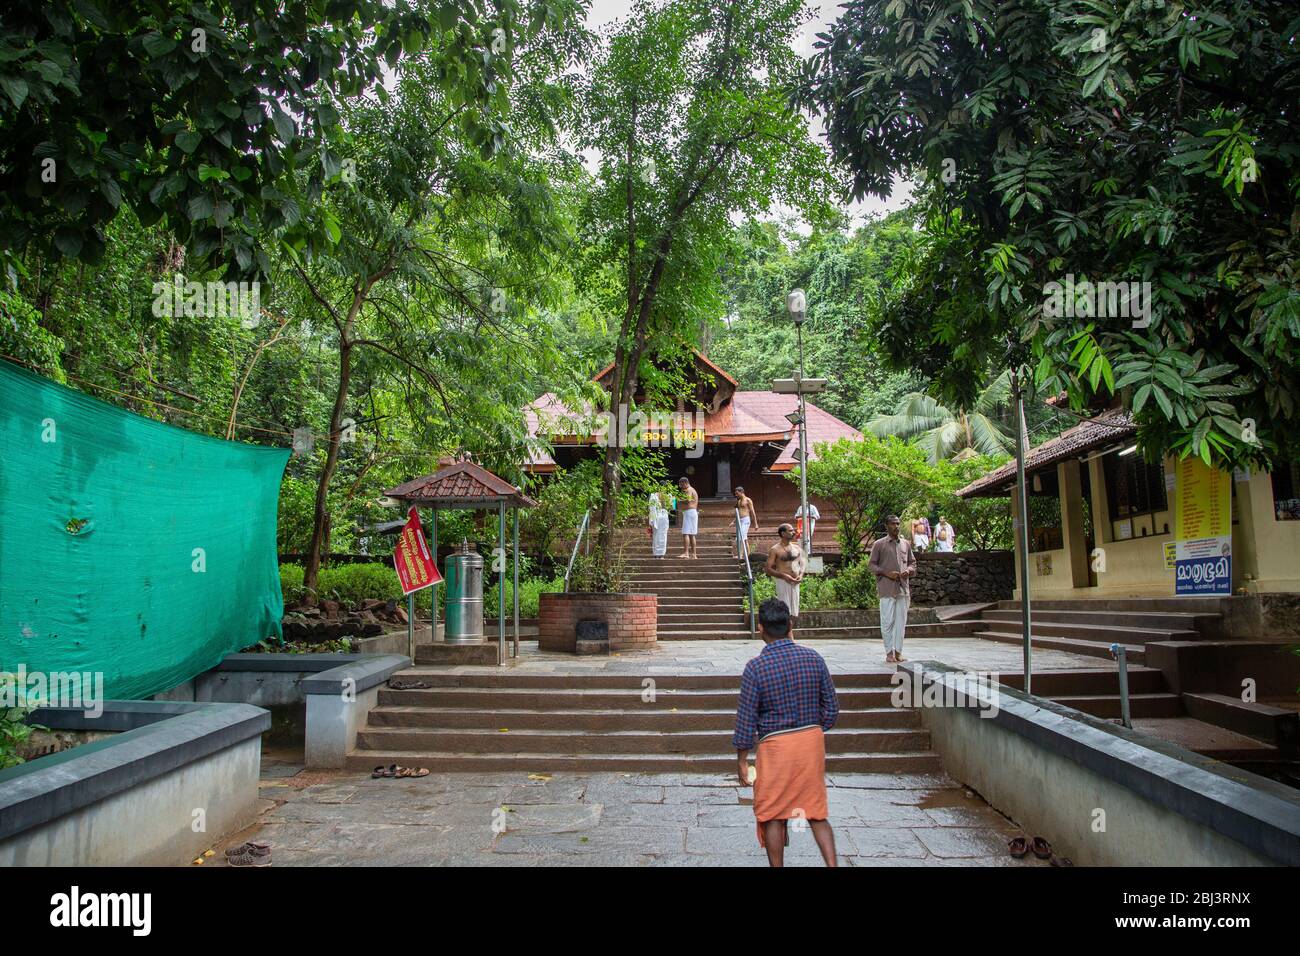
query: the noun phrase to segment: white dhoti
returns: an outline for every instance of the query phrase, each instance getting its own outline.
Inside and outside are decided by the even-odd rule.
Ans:
[[[792,617],[799,616],[799,586],[780,578],[774,578],[776,597],[786,604]]]
[[[747,515],[739,519],[739,527],[738,532],[739,538],[743,540],[747,537],[749,531],[751,520]]]
[[[687,509],[682,512],[682,531],[683,535],[698,535],[698,509]]]
[[[911,595],[905,593],[895,597],[881,597],[879,603],[882,637],[887,652],[901,652]]]
[[[651,521],[652,537],[652,556],[661,557],[666,553],[669,521],[667,513],[663,511],[662,515]]]

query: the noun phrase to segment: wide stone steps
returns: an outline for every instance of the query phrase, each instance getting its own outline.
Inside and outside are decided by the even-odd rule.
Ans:
[[[555,709],[635,709],[640,707],[641,687],[627,689],[601,688],[566,690],[551,688],[505,688],[445,687],[428,689],[395,690],[382,687],[377,698],[380,706],[398,705],[457,708],[550,710]],[[656,685],[656,704],[662,708],[703,709],[736,708],[739,678],[733,689],[677,689]],[[836,684],[841,707],[858,709],[890,706],[890,688],[845,688]]]
[[[1201,627],[1218,619],[1216,615],[1186,613],[1144,612],[1129,610],[1064,610],[1048,608],[1041,609],[1034,605],[1032,610],[1033,624],[1069,625],[1137,631],[1166,632],[1192,636],[1175,638],[1197,640]],[[983,620],[1018,624],[1022,617],[1019,609],[984,610],[981,615]]]
[[[1072,620],[1060,621],[1041,619],[1035,614],[1031,624],[1032,631],[1035,636],[1076,638],[1086,640],[1142,645],[1150,641],[1194,641],[1199,639],[1199,633],[1195,630],[1166,629],[1147,626],[1123,626],[1080,622]],[[1019,616],[1014,619],[985,618],[983,623],[991,629],[1004,633],[1010,631],[1023,633]]]
[[[702,754],[538,754],[522,752],[489,754],[415,751],[355,751],[346,758],[347,769],[365,772],[379,765],[423,766],[434,772],[542,772],[709,773],[735,771],[735,751],[724,755]],[[826,768],[829,773],[935,774],[943,771],[938,754],[925,750],[910,752],[827,753]]]
[[[487,754],[614,754],[618,755],[685,754],[724,754],[731,749],[731,730],[692,730],[661,733],[651,731],[625,730],[593,732],[545,729],[509,729],[505,732],[493,729],[443,729],[377,728],[360,731],[357,743],[359,748],[374,751],[394,750],[437,753],[448,752]],[[827,734],[827,752],[899,753],[928,749],[930,743],[928,730],[901,728],[875,728],[868,730],[841,730],[837,728]]]
[[[488,713],[460,708],[393,706],[376,707],[368,717],[372,728],[425,728],[499,730],[568,730],[588,732],[649,731],[660,733],[713,730],[730,732],[734,728],[735,708],[679,710],[675,708],[665,710],[646,705],[645,711],[605,709],[575,709],[559,708],[548,711],[501,709]],[[920,726],[919,714],[913,710],[893,707],[841,709],[836,730],[883,728],[916,728]]]
[[[394,763],[440,771],[516,771],[724,772],[734,767],[735,755],[730,744],[740,683],[737,675],[548,674],[473,672],[456,674],[418,667],[394,676],[399,681],[422,681],[430,687],[405,689],[380,687],[378,700],[347,759],[348,767],[360,771]],[[838,726],[827,735],[827,768],[833,772],[933,773],[941,770],[917,711],[893,706],[890,674],[883,670],[835,676],[841,711]]]
[[[1049,636],[1034,632],[1031,638],[1031,645],[1036,648],[1055,650],[1106,659],[1113,659],[1109,649],[1112,641],[1103,639],[1089,640]],[[982,639],[1019,645],[1023,643],[1023,632],[1018,629],[1014,631],[978,631],[973,635]],[[1139,644],[1124,644],[1128,663],[1145,664],[1145,643]]]

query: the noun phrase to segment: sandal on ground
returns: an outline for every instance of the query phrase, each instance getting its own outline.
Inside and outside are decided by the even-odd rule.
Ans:
[[[1040,859],[1047,860],[1051,858],[1053,854],[1051,844],[1042,837],[1033,837],[1031,844],[1031,849],[1035,856]]]
[[[247,852],[251,844],[246,842],[230,848],[225,851],[225,858],[230,859],[241,854]]]
[[[269,849],[266,852],[260,853],[250,850],[228,857],[229,865],[238,867],[251,866],[264,866],[272,864]]]
[[[1013,858],[1020,859],[1024,857],[1028,854],[1030,849],[1028,840],[1022,836],[1011,840],[1008,845],[1009,853]]]
[[[388,685],[390,689],[406,690],[411,689],[432,689],[432,685],[422,680],[412,679],[390,679]]]
[[[896,663],[901,663],[906,661],[906,658],[902,658],[901,654],[896,654],[894,661]]]
[[[398,768],[397,778],[421,778],[429,775],[430,771],[426,768]]]
[[[397,776],[399,768],[396,764],[385,767],[381,765],[377,767],[372,772],[372,779],[379,778],[392,778]]]

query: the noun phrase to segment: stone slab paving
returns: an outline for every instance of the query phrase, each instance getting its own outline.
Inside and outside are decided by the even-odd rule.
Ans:
[[[569,654],[539,651],[536,642],[520,642],[520,657],[508,660],[504,666],[480,665],[439,666],[428,670],[442,674],[487,673],[519,669],[531,673],[584,674],[741,674],[746,663],[761,651],[761,639],[749,640],[660,641],[654,649],[611,653],[605,656],[579,657]],[[1022,670],[1022,647],[967,637],[906,639],[903,651],[909,660],[939,662],[970,671],[1017,674]],[[878,641],[855,639],[800,641],[823,655],[833,673],[891,672],[896,668],[883,662],[883,645]],[[1034,672],[1081,670],[1107,668],[1108,661],[1075,653],[1034,648]]]
[[[219,845],[203,865],[225,867],[224,849],[250,839],[272,843],[272,866],[766,866],[766,856],[756,842],[751,790],[720,774],[548,774],[539,766],[536,773],[436,774],[416,780],[372,780],[367,773],[301,771],[291,755],[266,753],[261,788],[265,811],[257,823]],[[1021,866],[1049,865],[1033,858],[1017,861],[1007,856],[1006,842],[1021,831],[972,792],[943,775],[847,774],[828,777],[830,813],[841,866]],[[810,831],[792,832],[785,862],[792,866],[822,866]]]

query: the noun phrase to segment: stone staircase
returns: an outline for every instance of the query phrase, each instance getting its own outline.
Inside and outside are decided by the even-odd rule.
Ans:
[[[627,538],[623,553],[630,575],[630,590],[641,593],[652,593],[658,596],[657,640],[750,639],[749,621],[745,606],[747,587],[742,563],[731,555],[732,535],[723,530],[703,531],[697,538],[699,558],[691,560],[678,558],[683,548],[683,537],[677,529],[669,529],[667,553],[661,560],[649,555],[648,537]]]
[[[429,683],[430,689],[382,689],[346,763],[350,770],[368,771],[379,765],[427,766],[432,771],[511,771],[728,772],[736,765],[730,742],[739,688],[737,675],[655,675],[652,695],[643,677],[633,674],[545,674],[508,671],[460,674],[416,667],[399,676]],[[935,773],[942,768],[916,710],[892,707],[888,672],[835,675],[841,711],[837,726],[827,736],[827,771],[843,773]]]
[[[1217,640],[1223,638],[1223,620],[1215,599],[1123,599],[1076,601],[1034,601],[1032,609],[1032,646],[1111,659],[1110,644],[1117,642],[1123,644],[1130,664],[1144,664],[1147,642]],[[1020,601],[1001,601],[993,608],[982,611],[973,629],[974,636],[988,640],[1018,644],[1023,642]]]

